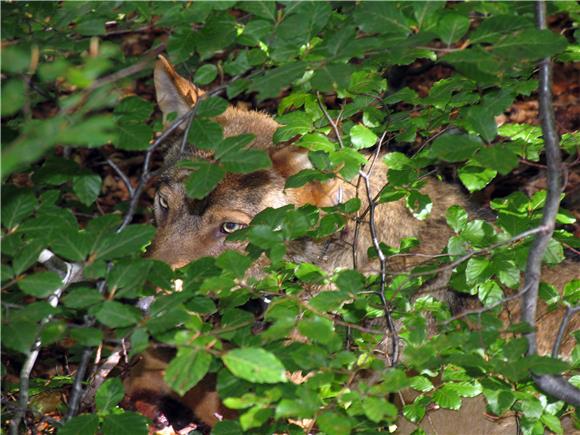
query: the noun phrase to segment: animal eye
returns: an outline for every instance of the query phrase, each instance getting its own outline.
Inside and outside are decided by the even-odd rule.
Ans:
[[[159,195],[158,194],[158,198],[159,204],[162,208],[166,210],[168,209],[168,205],[167,201],[163,196]]]
[[[238,223],[232,222],[226,222],[221,225],[221,232],[226,234],[230,234],[245,227],[246,225]]]

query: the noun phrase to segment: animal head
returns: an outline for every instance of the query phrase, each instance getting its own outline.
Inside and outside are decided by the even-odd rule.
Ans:
[[[214,120],[222,126],[225,137],[249,133],[255,135],[255,139],[248,147],[266,150],[272,162],[271,168],[248,174],[227,174],[211,193],[201,200],[192,199],[187,196],[184,183],[191,171],[173,165],[161,177],[154,204],[155,218],[158,230],[149,254],[152,258],[163,260],[174,267],[180,267],[201,256],[215,256],[227,249],[243,249],[243,244],[225,240],[229,234],[248,225],[256,214],[269,207],[280,207],[288,204],[303,205],[308,203],[321,207],[336,204],[336,183],[310,183],[298,189],[283,189],[287,178],[310,166],[306,150],[289,145],[283,146],[273,146],[272,137],[279,125],[268,115],[260,112],[243,110],[231,106]],[[168,124],[169,114],[174,113],[179,117],[190,111],[204,92],[176,72],[174,67],[162,56],[155,66],[154,77],[157,102],[163,114],[164,124]],[[181,151],[184,131],[182,127],[178,134],[174,136],[166,153],[166,161],[170,164],[182,159],[211,160],[213,156],[208,151],[187,149],[187,154],[182,155]]]

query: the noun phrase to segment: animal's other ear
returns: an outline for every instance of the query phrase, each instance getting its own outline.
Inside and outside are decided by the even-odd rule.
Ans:
[[[327,207],[337,205],[341,200],[342,193],[338,179],[332,179],[325,182],[314,181],[306,184],[298,188],[292,188],[287,190],[287,194],[293,204],[299,206],[310,204],[320,207]],[[308,158],[308,150],[290,145],[279,149],[273,150],[270,154],[274,170],[286,179],[291,176],[305,169],[313,168]]]
[[[154,80],[156,92],[156,98],[159,106],[163,114],[163,121],[165,126],[171,124],[166,119],[170,113],[176,113],[178,118],[188,112],[198,99],[204,92],[189,81],[178,74],[171,63],[164,57],[160,54],[159,59],[156,63],[154,73]]]

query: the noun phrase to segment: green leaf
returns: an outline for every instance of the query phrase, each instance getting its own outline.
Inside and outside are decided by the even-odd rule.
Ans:
[[[149,433],[148,426],[148,422],[147,418],[139,414],[131,412],[125,412],[121,414],[110,414],[104,417],[102,432],[103,435],[124,435],[128,434],[135,435],[146,435]]]
[[[101,189],[101,178],[98,174],[88,173],[82,175],[73,177],[72,183],[74,192],[82,204],[89,206],[95,201],[99,194]]]
[[[180,348],[176,357],[174,357],[165,371],[164,380],[172,389],[182,396],[199,382],[206,374],[212,360],[212,355],[202,350],[187,348]]]
[[[492,169],[503,175],[509,174],[512,170],[518,166],[519,160],[517,156],[510,147],[501,144],[500,144],[489,147],[483,147],[475,157],[478,162],[485,167]]]
[[[214,81],[217,76],[217,69],[215,65],[211,64],[205,64],[198,69],[195,74],[194,78],[194,82],[199,85],[206,85]]]
[[[363,2],[355,9],[354,16],[354,20],[362,31],[370,33],[378,33],[393,34],[408,35],[411,31],[407,24],[407,20],[400,9],[400,4],[392,2]]]
[[[313,316],[301,320],[298,324],[298,328],[301,334],[310,339],[316,342],[323,343],[328,343],[334,338],[335,334],[333,322],[323,317],[317,316]]]
[[[78,309],[82,309],[96,304],[103,301],[103,297],[97,289],[93,288],[83,287],[71,289],[62,300],[64,305],[69,308]]]
[[[210,120],[201,118],[194,118],[191,122],[188,139],[190,143],[201,149],[206,149],[215,150],[222,141],[223,133],[223,129],[220,124]]]
[[[198,104],[196,115],[202,117],[213,117],[217,116],[221,114],[226,110],[228,106],[228,102],[222,98],[217,96],[213,96],[205,98],[201,98],[197,104]]]
[[[14,275],[19,275],[27,269],[38,260],[40,253],[44,247],[42,242],[38,241],[33,241],[28,244],[23,246],[21,252],[17,253],[12,262],[12,267]]]
[[[272,163],[266,151],[257,149],[242,149],[230,152],[222,157],[220,161],[228,172],[240,173],[244,174],[254,172],[263,169],[267,169],[271,167]]]
[[[72,339],[76,341],[79,345],[89,347],[96,347],[100,345],[104,337],[103,332],[99,329],[86,327],[88,328],[75,328],[70,331],[70,335]]]
[[[542,413],[541,422],[552,432],[558,435],[563,435],[564,433],[560,420],[557,416],[546,413]]]
[[[394,420],[398,414],[398,410],[394,405],[383,398],[373,397],[366,397],[363,401],[362,405],[364,410],[365,415],[372,421],[376,423],[385,420]]]
[[[446,13],[440,20],[436,28],[436,32],[443,42],[449,46],[451,44],[463,37],[469,28],[470,23],[468,17],[452,12],[450,13]]]
[[[75,228],[66,227],[59,231],[58,235],[50,245],[54,253],[69,260],[76,261],[84,261],[89,252],[89,241],[86,232],[79,231]]]
[[[1,104],[0,113],[2,117],[7,117],[16,114],[21,109],[25,102],[25,85],[23,80],[17,79],[11,79],[3,82],[1,90]]]
[[[25,354],[29,354],[33,343],[35,340],[38,333],[38,324],[25,320],[23,321],[12,321],[8,323],[3,323],[1,328],[2,342],[2,346],[19,352]]]
[[[454,410],[459,410],[461,406],[461,399],[459,395],[453,388],[448,385],[444,385],[433,393],[433,401],[442,408]]]
[[[127,226],[124,230],[119,233],[114,232],[103,237],[95,252],[97,259],[109,260],[125,256],[131,254],[139,252],[151,241],[155,233],[155,227],[145,224],[135,224]]]
[[[325,136],[319,133],[313,133],[309,134],[305,134],[297,143],[296,141],[296,146],[303,147],[311,151],[321,151],[330,152],[336,150],[336,144],[331,141]]]
[[[235,376],[251,382],[260,383],[271,383],[286,382],[285,369],[283,365],[274,354],[260,348],[240,348],[227,352],[222,358],[225,365]]]
[[[551,374],[555,375],[560,374],[569,368],[569,364],[559,359],[546,356],[533,355],[526,357],[525,362],[529,369],[535,374],[541,375],[546,374]]]
[[[468,217],[467,213],[461,206],[457,205],[452,205],[446,212],[446,220],[448,225],[452,228],[454,232],[459,233],[464,230],[468,221]]]
[[[269,98],[276,97],[282,88],[287,86],[293,81],[302,76],[306,69],[306,62],[295,61],[268,71],[263,75],[255,79],[253,79],[249,89],[252,92],[258,92],[258,97],[259,101]]]
[[[139,311],[134,307],[120,303],[116,301],[109,301],[104,302],[94,316],[104,325],[113,328],[117,328],[129,326],[136,324],[140,319]]]
[[[349,84],[351,76],[355,69],[351,64],[327,64],[316,70],[311,80],[312,86],[315,89],[324,92],[331,92],[340,89],[345,89]]]
[[[489,184],[497,175],[497,171],[492,169],[486,168],[470,163],[460,168],[458,172],[460,180],[469,191],[471,193],[481,190]]]
[[[493,47],[493,52],[508,59],[513,62],[523,59],[532,60],[536,60],[556,54],[563,51],[567,47],[567,42],[565,38],[547,29],[542,30],[529,28],[519,32],[514,36],[507,38],[503,38],[496,43]]]
[[[3,188],[2,195],[2,200],[1,215],[2,223],[6,228],[10,229],[19,223],[33,212],[37,204],[36,198],[30,190],[26,189],[13,189],[4,191]]]
[[[62,280],[58,274],[54,272],[41,272],[28,276],[18,282],[18,286],[24,293],[41,298],[49,296],[62,285]]]
[[[225,171],[218,165],[208,161],[199,160],[187,165],[195,170],[190,174],[185,183],[186,192],[189,197],[196,199],[202,199],[215,189],[218,184],[225,176]]]
[[[330,435],[343,435],[350,434],[352,430],[352,423],[348,417],[342,414],[335,412],[325,412],[317,419],[317,423],[320,429],[321,430]]]
[[[554,239],[551,239],[548,244],[545,251],[543,259],[544,262],[551,265],[561,263],[565,258],[562,244]]]
[[[351,128],[350,133],[351,142],[356,149],[360,149],[367,148],[371,147],[376,144],[378,138],[376,134],[362,124],[357,124]]]
[[[123,398],[125,393],[123,385],[119,378],[108,378],[97,390],[95,396],[95,404],[98,411],[108,411],[115,407]]]
[[[309,132],[313,128],[311,116],[304,112],[292,112],[278,118],[277,121],[283,126],[278,128],[274,134],[273,139],[274,143],[278,143],[289,140],[298,135],[301,135]]]
[[[479,140],[474,136],[462,135],[456,135],[448,134],[442,136],[435,140],[431,148],[431,152],[434,157],[450,162],[457,162],[467,160],[480,148],[481,144]]]
[[[93,435],[97,433],[99,419],[96,414],[83,414],[74,417],[68,421],[65,425],[58,430],[58,435],[76,435],[80,434],[87,435]]]
[[[254,15],[258,17],[264,18],[272,21],[276,21],[276,4],[274,1],[270,1],[258,0],[260,1],[243,2],[239,4],[239,8]]]
[[[249,268],[252,263],[252,259],[244,255],[237,251],[227,250],[221,254],[216,260],[216,264],[221,268],[234,274],[238,278],[243,278],[247,269]]]
[[[256,137],[254,134],[241,134],[243,135],[234,136],[226,138],[217,146],[215,154],[215,158],[218,160],[227,155],[241,150],[247,145],[254,141]]]
[[[470,127],[484,139],[486,143],[491,143],[497,135],[498,131],[494,113],[488,107],[482,106],[472,106],[466,111],[465,118]]]
[[[472,258],[467,262],[466,273],[466,277],[468,284],[478,283],[488,279],[492,275],[492,270],[490,266],[490,261],[485,258]]]

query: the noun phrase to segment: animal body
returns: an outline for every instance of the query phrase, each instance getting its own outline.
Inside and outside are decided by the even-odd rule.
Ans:
[[[267,151],[272,161],[272,168],[248,174],[228,174],[204,200],[193,200],[186,195],[184,181],[190,172],[178,167],[170,167],[162,176],[155,200],[155,215],[158,231],[149,253],[152,258],[163,260],[177,269],[202,256],[215,256],[227,249],[242,249],[243,245],[225,240],[228,234],[249,224],[254,216],[268,207],[276,208],[290,204],[297,206],[311,204],[320,207],[330,206],[357,196],[356,187],[338,179],[324,183],[314,182],[295,189],[284,189],[287,178],[310,166],[306,151],[291,145],[273,146],[272,138],[279,124],[267,114],[230,107],[215,120],[222,126],[225,137],[251,133],[256,137],[251,147]],[[379,240],[395,247],[405,237],[417,237],[421,242],[418,252],[422,254],[438,254],[445,247],[451,234],[445,219],[445,212],[452,205],[469,206],[457,187],[429,179],[423,190],[432,199],[433,207],[430,217],[425,222],[415,219],[402,201],[381,204],[376,207],[375,220]],[[222,405],[215,391],[215,379],[208,377],[183,397],[179,397],[163,383],[162,374],[169,358],[154,351],[145,353],[125,382],[126,392],[133,403],[168,399],[182,410],[182,419],[194,418],[210,426],[216,423],[218,415],[228,417],[234,414]],[[356,222],[349,221],[344,230],[324,240],[302,240],[291,242],[288,248],[288,258],[296,262],[312,262],[330,272],[340,267],[353,268],[352,246]],[[155,84],[158,103],[166,119],[171,112],[180,117],[190,110],[204,92],[178,74],[166,59],[160,58],[155,67]],[[517,429],[513,418],[506,424],[500,425],[485,419],[483,398],[468,399],[463,417],[466,425],[481,419],[481,433],[515,433]],[[466,432],[453,411],[433,412],[424,428],[430,433],[449,434]],[[361,224],[357,245],[358,269],[364,272],[377,272],[379,263],[368,258],[367,249],[372,243],[369,225],[367,220]],[[167,160],[174,161],[182,158],[209,159],[213,157],[205,151],[193,151],[185,156],[179,154],[182,137],[178,134],[169,148]],[[370,175],[371,198],[385,185],[387,169],[378,159]],[[407,257],[402,261],[389,263],[391,271],[412,266],[418,259]],[[413,431],[415,426],[403,422],[402,433]],[[369,204],[361,190],[362,210]]]

